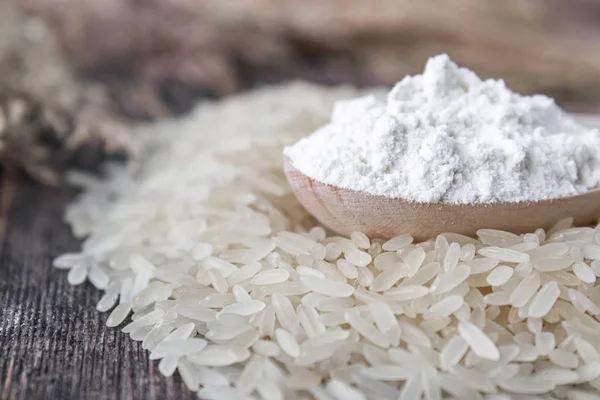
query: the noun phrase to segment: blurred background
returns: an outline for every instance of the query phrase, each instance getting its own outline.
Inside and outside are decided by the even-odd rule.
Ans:
[[[30,94],[49,107],[57,104],[79,121],[82,115],[94,115],[83,122],[83,126],[104,125],[106,121],[125,125],[131,120],[148,120],[186,112],[202,98],[216,98],[260,85],[298,79],[327,84],[349,83],[361,86],[391,84],[406,75],[419,72],[428,57],[445,51],[457,62],[474,70],[482,77],[503,77],[512,89],[525,93],[542,93],[555,97],[560,105],[572,111],[591,113],[600,111],[600,0],[289,0],[67,0],[0,0],[0,35],[5,43],[0,43],[0,80],[12,80],[11,86]],[[112,144],[128,155],[128,144]]]

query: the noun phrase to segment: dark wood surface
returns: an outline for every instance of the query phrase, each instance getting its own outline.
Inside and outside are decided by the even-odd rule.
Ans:
[[[55,270],[51,265],[52,259],[63,252],[77,250],[78,243],[62,220],[64,207],[75,193],[66,189],[41,187],[19,172],[3,170],[0,174],[0,399],[50,400],[89,399],[193,399],[197,397],[185,388],[178,376],[168,379],[159,374],[157,362],[149,361],[147,352],[118,329],[108,328],[104,325],[107,314],[101,314],[94,309],[101,293],[88,283],[75,287],[68,285],[65,271]]]

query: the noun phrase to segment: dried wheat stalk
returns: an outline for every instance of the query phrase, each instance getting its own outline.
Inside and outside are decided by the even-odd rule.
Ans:
[[[132,136],[129,124],[118,118],[111,112],[111,102],[101,86],[85,83],[76,77],[62,57],[57,45],[39,20],[27,18],[17,12],[11,2],[0,0],[0,161],[23,167],[31,176],[46,184],[59,184],[64,171],[71,168],[83,168],[97,171],[104,160],[135,157],[139,152],[139,146]]]

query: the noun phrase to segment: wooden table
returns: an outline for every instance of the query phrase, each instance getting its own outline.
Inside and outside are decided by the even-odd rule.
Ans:
[[[68,285],[65,272],[53,268],[51,264],[53,258],[63,252],[77,250],[78,243],[62,219],[64,207],[74,195],[73,190],[41,187],[21,173],[13,171],[0,172],[0,399],[48,400],[95,399],[197,399],[196,395],[187,389],[176,374],[173,378],[164,378],[158,371],[157,362],[148,360],[148,353],[118,329],[108,328],[104,324],[107,314],[101,314],[94,309],[101,293],[88,283],[75,287]]]

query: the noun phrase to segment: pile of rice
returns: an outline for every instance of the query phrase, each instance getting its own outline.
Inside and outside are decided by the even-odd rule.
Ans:
[[[560,399],[579,400],[600,398],[600,287],[595,285],[600,272],[600,228],[572,227],[572,220],[559,221],[554,228],[521,235],[486,229],[479,231],[477,239],[449,233],[419,244],[406,234],[384,242],[356,232],[350,238],[331,236],[315,224],[293,197],[281,171],[282,148],[328,121],[334,100],[355,95],[350,89],[326,89],[300,84],[262,90],[198,108],[188,119],[161,124],[151,136],[157,148],[136,174],[113,168],[108,180],[73,174],[72,181],[84,186],[83,194],[66,211],[66,219],[78,237],[87,237],[80,253],[61,255],[54,263],[57,268],[69,269],[68,280],[74,286],[87,280],[105,292],[97,307],[100,312],[110,312],[106,325],[119,327],[150,352],[165,377],[177,371],[187,386],[203,399],[313,399],[323,400],[402,399]]]

